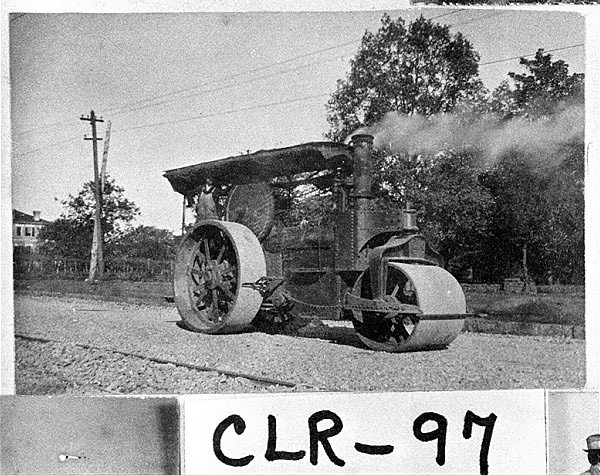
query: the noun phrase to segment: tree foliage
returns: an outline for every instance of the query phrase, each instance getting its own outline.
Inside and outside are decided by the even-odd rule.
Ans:
[[[361,127],[371,125],[381,120],[386,113],[393,111],[402,114],[421,114],[425,116],[452,110],[461,100],[466,100],[483,88],[478,75],[478,55],[461,33],[451,34],[448,27],[434,22],[422,16],[407,26],[402,18],[393,21],[388,15],[384,15],[377,33],[365,32],[358,52],[352,61],[350,71],[346,79],[338,81],[337,88],[328,103],[328,120],[331,126],[329,137],[340,142],[350,133]]]
[[[44,228],[40,237],[45,242],[42,246],[42,251],[52,256],[84,259],[89,257],[92,241],[95,215],[94,182],[90,181],[85,183],[80,191],[75,195],[69,195],[68,199],[61,201],[64,211],[58,219]],[[103,190],[103,203],[101,217],[102,226],[106,244],[106,254],[110,256],[112,243],[118,236],[139,214],[139,208],[131,201],[124,196],[124,189],[111,178],[107,178]]]
[[[130,228],[120,234],[119,238],[113,244],[115,254],[125,258],[167,260],[174,257],[176,244],[174,235],[171,231],[150,226],[145,226],[142,225]]]
[[[395,202],[411,200],[418,211],[419,226],[437,246],[447,261],[476,268],[477,278],[493,281],[524,274],[523,257],[527,255],[528,273],[538,281],[544,281],[550,273],[563,281],[579,282],[583,281],[583,211],[583,74],[570,74],[568,65],[539,49],[534,58],[519,60],[525,72],[514,72],[489,95],[478,77],[478,55],[462,34],[450,35],[448,28],[421,17],[408,25],[400,18],[395,21],[384,15],[377,33],[366,32],[345,80],[340,80],[328,104],[329,138],[340,141],[364,126],[387,144],[388,139],[404,144],[403,128],[419,123],[423,125],[416,133],[428,143],[421,151],[411,148],[376,151],[375,180],[376,192]],[[465,138],[477,138],[477,130],[503,141],[500,146],[482,142],[480,146],[456,147],[460,141],[428,140],[424,131],[437,131],[436,124],[452,124],[455,131],[465,130]],[[524,127],[536,134],[530,140],[524,136]],[[420,122],[411,119],[417,115]]]
[[[480,260],[491,217],[492,197],[479,181],[479,170],[476,164],[477,158],[468,154],[461,154],[445,151],[433,156],[391,155],[380,157],[383,162],[380,175],[381,187],[393,201],[402,202],[410,201],[418,211],[418,226],[427,236],[450,265],[468,267]]]
[[[124,188],[117,184],[114,179],[107,177],[102,192],[102,211],[101,216],[102,228],[105,236],[108,240],[124,229],[139,215],[139,208],[131,201],[124,196]],[[62,217],[83,226],[93,228],[95,215],[94,182],[90,181],[84,184],[82,189],[75,195],[69,195],[68,199],[61,201],[65,209]]]
[[[340,81],[328,105],[331,129],[328,137],[339,141],[358,128],[377,124],[390,112],[406,116],[420,115],[426,122],[433,116],[447,113],[472,103],[479,105],[485,92],[478,75],[479,56],[467,39],[459,33],[452,35],[448,27],[421,17],[407,25],[401,17],[395,21],[385,14],[376,33],[366,32],[346,80]],[[480,241],[487,227],[491,200],[488,192],[480,185],[474,156],[450,150],[419,154],[396,153],[376,150],[375,192],[397,203],[411,201],[418,211],[419,225],[424,233],[432,240],[446,260],[478,255],[481,249]]]
[[[527,266],[531,276],[538,281],[545,281],[549,275],[571,282],[582,282],[584,278],[584,179],[583,172],[584,158],[583,125],[582,120],[579,129],[557,145],[550,155],[541,157],[533,152],[511,152],[503,155],[492,169],[487,171],[483,178],[495,201],[494,221],[487,250],[499,256],[488,269],[494,275],[522,275],[523,251],[527,250]],[[533,60],[522,58],[520,62],[526,69],[525,73],[508,73],[513,85],[506,81],[493,92],[490,106],[506,120],[525,118],[532,123],[544,124],[567,120],[563,112],[568,108],[583,110],[583,91],[584,79],[582,74],[569,74],[568,66],[563,60],[552,61],[551,56],[539,49]],[[578,113],[576,120],[584,115]],[[565,127],[574,127],[565,123]]]
[[[552,61],[552,54],[544,54],[544,49],[539,49],[532,60],[521,58],[520,63],[527,71],[521,74],[513,72],[507,74],[515,86],[510,86],[509,81],[504,81],[494,92],[491,99],[492,110],[500,113],[506,120],[516,116],[526,116],[532,119],[538,119],[554,115],[559,107],[564,107],[583,100],[584,74],[569,74],[569,65],[562,60]]]

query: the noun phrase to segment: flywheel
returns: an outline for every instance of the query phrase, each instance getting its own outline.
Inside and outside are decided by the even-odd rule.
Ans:
[[[266,239],[270,232],[274,222],[275,204],[274,198],[268,185],[262,182],[237,185],[229,192],[225,206],[225,220],[239,223],[249,228],[257,237],[260,242]]]
[[[205,220],[197,224],[185,237],[178,249],[175,263],[174,282],[175,302],[179,313],[187,327],[195,331],[206,333],[224,333],[238,331],[248,327],[260,308],[263,299],[258,291],[241,285],[245,283],[253,283],[266,275],[266,263],[260,243],[252,231],[242,224],[216,220]]]
[[[397,262],[387,262],[387,282],[384,300],[419,306],[421,313],[409,314],[399,313],[395,315],[376,311],[352,310],[352,322],[361,341],[370,348],[377,351],[400,352],[445,348],[459,335],[463,327],[466,311],[466,301],[460,285],[449,272],[439,266],[410,264]],[[370,281],[370,273],[367,269],[358,278],[352,290],[352,294],[369,299],[373,298]]]

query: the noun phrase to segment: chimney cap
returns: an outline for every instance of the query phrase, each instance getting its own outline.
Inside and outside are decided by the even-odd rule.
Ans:
[[[370,134],[366,134],[362,133],[360,134],[356,134],[351,137],[351,140],[353,144],[357,144],[361,142],[365,142],[370,145],[372,145],[374,140],[374,136]]]

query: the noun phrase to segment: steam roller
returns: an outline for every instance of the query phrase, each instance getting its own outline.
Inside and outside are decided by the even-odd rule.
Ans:
[[[315,142],[278,149],[260,151],[168,171],[165,175],[175,190],[183,194],[190,206],[207,202],[206,189],[223,194],[207,198],[222,208],[214,219],[198,219],[180,243],[175,260],[174,273],[175,303],[186,326],[192,330],[208,334],[239,332],[267,317],[274,321],[290,322],[298,315],[331,319],[344,318],[351,321],[360,340],[370,349],[388,352],[405,352],[446,348],[460,333],[467,315],[465,298],[459,282],[443,267],[443,260],[417,228],[416,211],[406,202],[403,209],[392,203],[383,204],[372,192],[373,136],[361,134],[353,136],[351,144]],[[328,190],[333,206],[327,219],[312,227],[286,224],[280,220],[282,203],[291,203],[290,215],[297,216],[303,202],[293,200],[295,186],[305,192],[310,185]],[[311,220],[305,215],[299,223]]]
[[[237,332],[249,328],[259,311],[299,301],[288,293],[268,291],[284,280],[267,277],[265,254],[254,231],[239,223],[207,219],[195,226],[180,245],[175,265],[175,303],[186,325],[194,331],[211,334]],[[363,270],[339,307],[349,316],[360,340],[369,348],[377,351],[400,352],[440,349],[447,347],[461,332],[466,314],[466,301],[460,285],[451,274],[439,266],[428,263],[408,263],[416,259],[386,257],[375,262],[374,268]]]

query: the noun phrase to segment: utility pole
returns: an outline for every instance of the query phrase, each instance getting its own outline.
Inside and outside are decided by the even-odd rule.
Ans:
[[[102,164],[100,178],[101,185],[100,188],[102,195],[104,188],[106,179],[106,175],[108,152],[110,140],[111,120],[107,121],[107,126],[104,139],[104,146]]]
[[[90,267],[88,281],[91,284],[98,280],[101,280],[103,276],[104,266],[102,245],[103,237],[101,222],[102,198],[102,193],[98,165],[98,157],[97,142],[102,139],[97,137],[96,126],[96,122],[103,122],[102,118],[97,118],[93,110],[92,110],[89,117],[82,116],[80,119],[91,123],[92,131],[92,138],[84,137],[84,140],[92,140],[93,144],[94,185],[95,207],[95,215],[93,239],[91,253]]]

